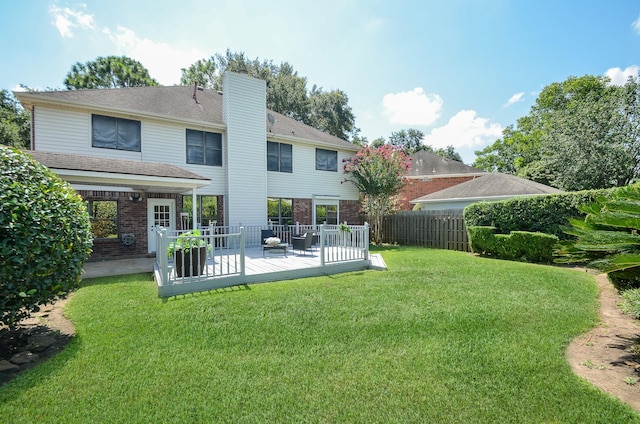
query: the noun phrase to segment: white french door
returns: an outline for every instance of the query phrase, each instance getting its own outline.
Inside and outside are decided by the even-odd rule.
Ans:
[[[148,252],[151,253],[156,251],[156,227],[159,226],[167,229],[168,230],[175,230],[175,200],[171,199],[147,199],[148,221]]]

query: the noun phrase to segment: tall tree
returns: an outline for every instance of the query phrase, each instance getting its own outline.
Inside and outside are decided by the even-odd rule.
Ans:
[[[514,174],[566,190],[603,188],[624,185],[639,175],[640,130],[638,117],[640,98],[637,79],[632,78],[622,87],[612,85],[607,77],[587,75],[579,78],[571,77],[564,82],[551,84],[543,89],[528,115],[517,120],[517,128],[510,126],[503,131],[503,137],[490,146],[479,152],[474,166],[489,171],[498,171]]]
[[[180,85],[192,85],[196,83],[201,87],[214,90],[220,90],[217,71],[217,66],[214,58],[202,59],[197,61],[188,68],[181,68],[181,74]]]
[[[309,115],[305,123],[342,139],[349,140],[354,128],[355,118],[351,108],[348,104],[348,97],[342,90],[333,90],[330,92],[326,92],[321,88],[313,86],[309,98]]]
[[[2,89],[0,92],[0,145],[12,146],[21,149],[26,149],[30,148],[30,112],[25,110],[21,106],[15,98],[9,91]]]
[[[447,147],[433,150],[433,153],[440,156],[453,160],[461,162],[463,162],[463,160],[461,156],[455,149],[452,145],[448,145]],[[427,146],[427,150],[429,150],[431,146]]]
[[[222,78],[225,71],[240,72],[245,72],[250,76],[261,79],[266,81],[267,108],[341,138],[348,140],[350,136],[355,136],[355,118],[348,104],[348,99],[345,93],[339,90],[328,92],[314,86],[311,91],[307,91],[307,78],[300,76],[289,63],[283,62],[278,65],[269,60],[250,59],[242,52],[231,52],[228,48],[224,54],[217,53],[208,59],[201,60],[182,70],[181,84],[189,85],[197,82],[201,86],[217,90],[222,90]]]
[[[159,85],[157,81],[150,77],[148,70],[139,62],[125,56],[109,56],[107,57],[98,57],[96,60],[83,63],[78,62],[72,66],[64,81],[66,88],[70,90],[75,89],[91,89],[148,86],[154,86]]]
[[[359,150],[356,156],[346,161],[344,167],[344,172],[350,174],[344,181],[354,184],[360,192],[362,197],[364,210],[371,220],[373,240],[374,243],[381,243],[383,239],[382,223],[384,216],[392,211],[394,206],[393,202],[394,198],[405,183],[405,176],[410,167],[410,157],[400,148],[386,144],[377,148],[365,147]]]
[[[422,131],[415,129],[411,129],[405,130],[404,129],[392,133],[389,137],[389,144],[401,148],[409,155],[411,155],[420,150],[424,150],[426,146],[423,145],[422,141],[424,138],[424,134]]]

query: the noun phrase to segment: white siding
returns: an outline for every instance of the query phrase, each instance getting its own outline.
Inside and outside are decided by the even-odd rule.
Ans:
[[[35,110],[35,150],[103,157],[136,160],[142,160],[142,152],[135,152],[91,147],[92,132],[91,127],[91,113],[56,109],[37,106]],[[142,149],[144,149],[144,141],[145,123],[142,122],[141,127]]]
[[[35,145],[35,149],[39,150],[50,151],[73,154],[89,154],[91,149],[90,114],[80,112],[52,109],[39,106],[34,108],[33,117],[35,124],[34,131]]]
[[[169,163],[211,179],[212,183],[207,186],[198,189],[196,193],[204,195],[217,195],[224,194],[226,190],[226,181],[225,160],[222,167],[214,166],[186,164],[186,127],[154,122],[145,122],[143,125],[143,160],[152,162]],[[223,152],[225,147],[223,135]],[[201,128],[193,128],[191,129],[204,130]]]
[[[231,225],[243,224],[249,225],[266,223],[267,212],[266,153],[266,86],[265,81],[238,74],[226,72],[224,76],[223,116],[227,125],[227,152],[226,150],[228,188],[226,205],[227,209],[226,224]]]
[[[341,183],[347,175],[343,171],[342,159],[354,156],[355,153],[338,151],[338,172],[316,170],[315,152],[316,148],[310,145],[302,144],[293,144],[293,173],[267,172],[268,184],[268,197],[283,198],[310,198],[314,196],[328,196],[345,200],[359,200],[359,193],[352,183]],[[328,151],[332,148],[322,147]]]

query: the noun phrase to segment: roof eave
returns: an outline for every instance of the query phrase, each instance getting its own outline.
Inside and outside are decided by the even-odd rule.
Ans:
[[[517,197],[541,196],[554,194],[556,193],[540,193],[536,194],[529,194],[507,195],[492,196],[470,197],[453,198],[439,199],[427,199],[421,200],[421,198],[414,199],[408,202],[412,204],[425,203],[434,203],[457,202],[471,202],[473,203],[483,201],[490,201],[488,202],[505,200]]]
[[[186,119],[172,116],[170,117],[163,115],[141,111],[133,109],[109,107],[91,103],[91,104],[73,101],[66,99],[56,99],[44,98],[40,96],[25,92],[14,92],[15,97],[26,107],[31,106],[63,106],[73,109],[90,110],[106,112],[118,115],[127,115],[140,117],[158,121],[174,123],[180,123],[195,126],[202,126],[213,129],[222,131],[226,131],[226,125],[207,121]]]

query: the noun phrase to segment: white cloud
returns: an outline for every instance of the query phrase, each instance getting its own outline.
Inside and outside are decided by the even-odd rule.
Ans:
[[[503,106],[506,107],[507,107],[519,102],[523,100],[525,92],[520,92],[515,94],[507,101],[507,103]]]
[[[181,74],[180,69],[188,67],[199,59],[208,58],[207,54],[196,49],[183,49],[161,42],[156,42],[147,38],[140,37],[133,31],[124,27],[118,26],[116,31],[112,31],[106,28],[102,30],[116,45],[116,46],[124,55],[139,61],[148,69],[151,76],[163,85],[171,85],[179,83]]]
[[[53,6],[49,9],[49,13],[53,16],[53,24],[57,29],[62,37],[66,38],[73,37],[73,28],[88,29],[94,29],[93,15],[88,14],[81,11],[74,10],[67,7],[61,8]]]
[[[606,76],[610,78],[613,85],[624,85],[629,77],[637,78],[640,71],[640,67],[636,65],[633,65],[628,67],[623,70],[619,67],[613,68],[608,69],[605,73]]]
[[[635,30],[640,34],[640,17],[637,17],[639,18],[635,20],[632,25]]]
[[[455,148],[466,147],[476,147],[491,143],[501,136],[503,128],[499,123],[490,123],[488,119],[477,117],[477,113],[472,110],[462,110],[452,117],[446,125],[432,130],[430,134],[426,135],[423,141],[424,145],[429,145],[435,148],[443,148],[451,145]]]
[[[426,94],[420,86],[413,90],[404,92],[386,94],[383,98],[383,105],[384,113],[392,124],[411,125],[430,125],[439,118],[443,104],[441,97],[436,94]]]

